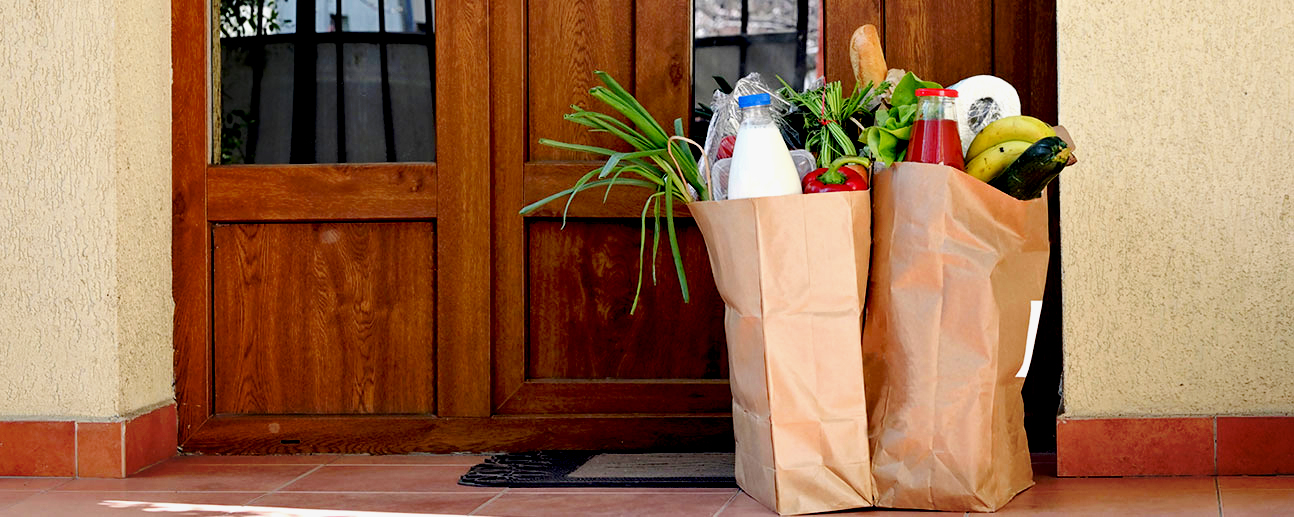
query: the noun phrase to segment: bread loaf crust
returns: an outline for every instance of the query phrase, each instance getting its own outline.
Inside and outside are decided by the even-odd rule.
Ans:
[[[855,30],[850,39],[850,56],[855,78],[859,85],[873,84],[878,85],[885,80],[888,70],[881,44],[879,34],[875,26],[871,24],[865,24]]]

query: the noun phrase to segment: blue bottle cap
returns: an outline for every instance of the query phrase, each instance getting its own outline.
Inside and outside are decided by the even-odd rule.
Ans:
[[[760,93],[758,94],[746,95],[738,98],[738,104],[740,108],[746,108],[754,106],[767,105],[771,105],[771,96],[767,93]]]

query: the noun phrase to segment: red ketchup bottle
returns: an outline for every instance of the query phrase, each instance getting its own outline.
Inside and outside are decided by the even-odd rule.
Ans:
[[[964,161],[956,117],[955,100],[958,94],[957,90],[943,89],[918,89],[915,93],[918,99],[916,120],[914,124],[906,156],[906,161],[946,165],[964,171]]]

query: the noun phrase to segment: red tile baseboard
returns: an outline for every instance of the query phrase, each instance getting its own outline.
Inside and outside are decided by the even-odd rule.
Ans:
[[[122,478],[176,454],[177,423],[175,405],[171,404],[145,414],[115,422],[56,422],[22,421],[0,422],[0,476],[91,477]]]
[[[1089,419],[1085,420],[1059,419],[1057,423],[1057,470],[1059,476],[1127,476],[1214,475],[1213,418],[1199,418]]]
[[[178,426],[176,406],[172,404],[122,423],[124,427],[123,439],[125,475],[129,475],[153,464],[176,455]]]
[[[1294,417],[1209,417],[1074,419],[1062,417],[1057,420],[1057,474],[1064,477],[1099,476],[1169,476],[1294,474]]]
[[[0,422],[0,476],[42,476],[65,477],[75,475],[75,422]]]
[[[1294,474],[1294,417],[1217,417],[1217,428],[1218,474],[1223,475],[1263,475]]]

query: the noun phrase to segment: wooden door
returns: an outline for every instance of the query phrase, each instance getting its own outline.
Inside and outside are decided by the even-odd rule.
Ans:
[[[462,414],[460,391],[472,391],[476,374],[467,359],[489,336],[489,293],[476,287],[490,284],[490,236],[478,221],[489,218],[489,127],[474,123],[479,107],[461,102],[439,102],[432,121],[422,123],[420,133],[393,134],[393,119],[408,115],[400,111],[411,99],[391,94],[419,75],[436,98],[471,99],[488,83],[488,70],[478,65],[488,59],[486,1],[379,1],[369,15],[348,17],[341,12],[343,3],[297,2],[295,13],[277,13],[278,2],[173,0],[174,291],[175,291],[176,393],[181,427],[179,441],[184,451],[243,453],[387,452],[433,449],[425,443],[438,435],[470,435],[446,431],[445,416]],[[270,113],[287,113],[291,137],[259,146],[270,165],[213,165],[235,153],[249,158],[251,145],[229,152],[209,120],[225,121],[216,101],[228,101],[215,86],[223,75],[207,63],[221,64],[220,41],[230,35],[255,37],[254,93],[278,87],[293,93],[265,116],[238,115],[254,127],[277,123]],[[380,67],[380,87],[375,80],[353,81],[347,67]],[[270,78],[264,63],[288,50],[287,73]],[[385,160],[391,163],[312,164],[315,162]],[[345,110],[345,102],[369,104],[368,111]],[[352,148],[352,142],[375,140],[385,145]],[[427,102],[414,116],[432,118]],[[316,96],[334,95],[336,103],[317,102]],[[396,161],[424,155],[436,161]],[[463,43],[435,46],[434,38]],[[395,69],[418,61],[425,64],[402,71]],[[253,106],[270,96],[254,94]],[[257,138],[254,129],[236,137]]]
[[[561,119],[571,104],[598,108],[587,92],[595,70],[605,70],[626,86],[666,125],[691,113],[692,0],[437,1],[435,66],[437,160],[433,163],[231,166],[209,164],[207,45],[210,23],[199,1],[173,0],[176,377],[183,450],[209,453],[400,452],[500,451],[550,448],[724,450],[732,447],[722,313],[700,235],[682,211],[680,237],[692,300],[684,305],[666,250],[660,259],[654,286],[648,269],[637,312],[628,314],[637,278],[639,220],[645,194],[628,187],[576,197],[563,229],[559,204],[522,217],[519,208],[568,186],[597,163],[538,143],[539,138],[617,146]],[[822,12],[823,60],[828,80],[850,78],[846,42],[855,27],[867,22],[880,24],[891,66],[912,68],[923,77],[946,83],[977,73],[996,73],[1019,85],[1027,111],[1055,119],[1054,10],[1012,0],[914,1],[830,0]]]

